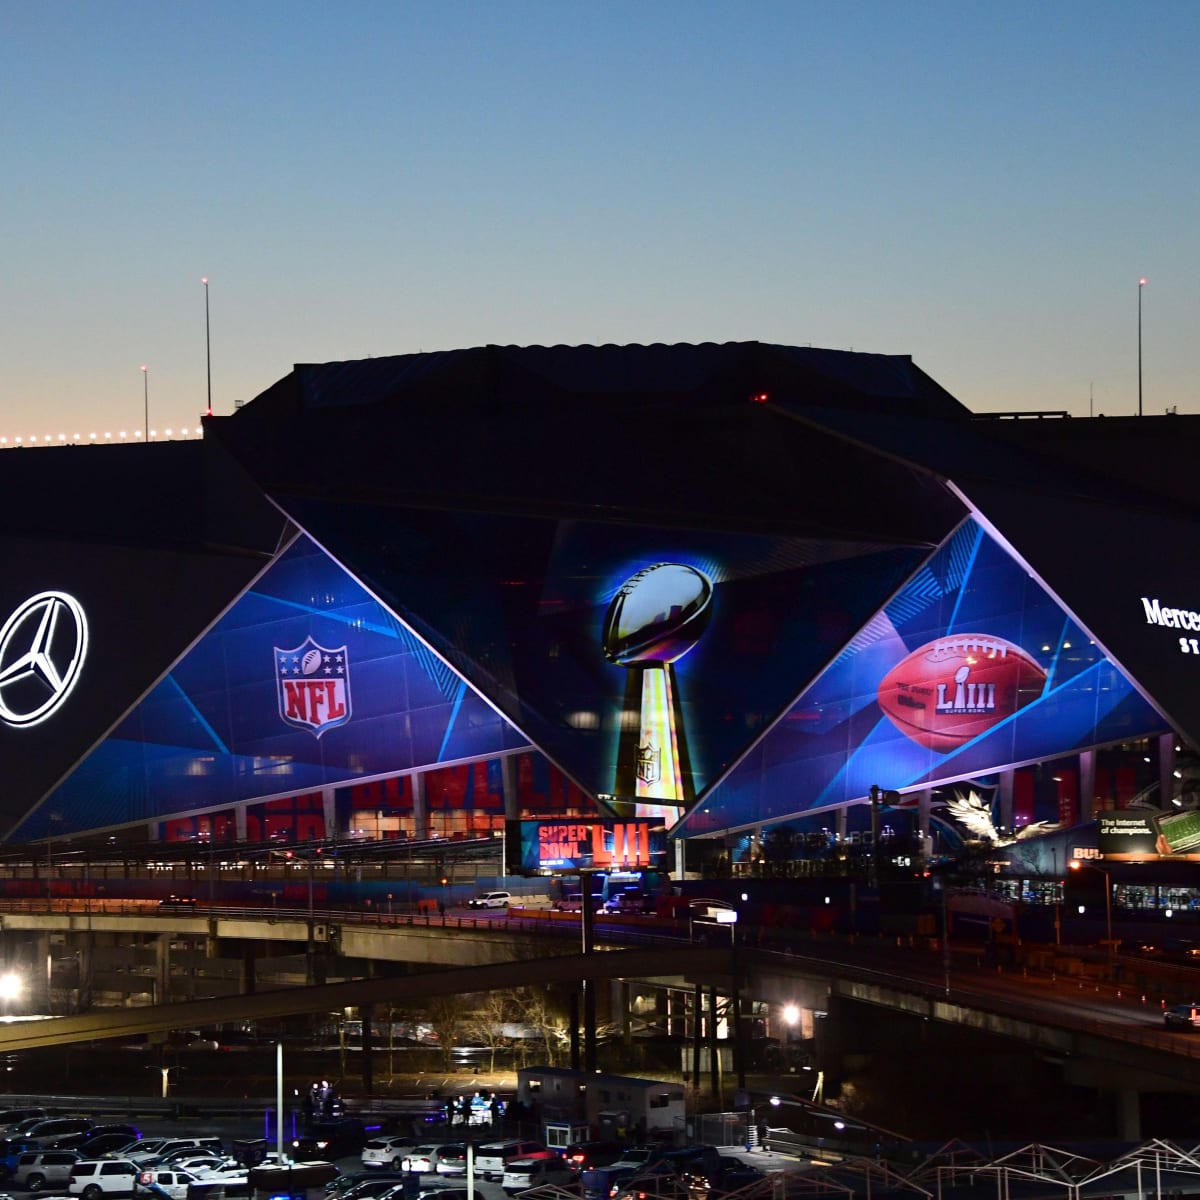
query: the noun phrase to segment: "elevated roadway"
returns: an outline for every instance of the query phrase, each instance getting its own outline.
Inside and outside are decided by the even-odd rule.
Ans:
[[[595,955],[570,954],[463,967],[451,968],[237,996],[131,1008],[95,1010],[81,1014],[0,1025],[0,1052],[124,1037],[193,1027],[335,1010],[384,1002],[399,1003],[529,986],[573,982],[588,978],[626,978],[731,979],[732,949],[686,945],[616,950]]]
[[[0,911],[3,933],[102,932],[119,936],[179,934],[210,939],[214,944],[278,941],[321,947],[344,965],[371,963],[374,977],[174,1003],[115,1009],[0,1027],[0,1052],[390,1002],[396,1003],[524,986],[618,979],[691,989],[700,986],[729,996],[736,986],[742,998],[831,1010],[848,1003],[960,1026],[1014,1041],[1067,1062],[1076,1080],[1102,1087],[1149,1090],[1194,1089],[1200,1085],[1200,1038],[1164,1030],[1159,1009],[1118,988],[955,964],[952,973],[932,955],[879,942],[823,943],[805,955],[728,945],[702,946],[687,942],[687,928],[597,924],[598,949],[591,956],[573,952],[580,936],[578,922],[542,916],[369,918],[350,913],[261,912],[214,909],[207,912],[161,913]]]

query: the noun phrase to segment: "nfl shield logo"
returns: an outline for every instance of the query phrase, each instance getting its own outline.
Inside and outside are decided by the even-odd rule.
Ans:
[[[637,756],[637,778],[647,785],[657,783],[661,776],[661,751],[648,742],[645,746],[639,746]]]
[[[291,649],[274,648],[279,714],[282,720],[290,725],[307,730],[319,739],[325,731],[350,721],[351,703],[348,657],[345,646],[333,649],[320,646],[310,636],[298,647]]]

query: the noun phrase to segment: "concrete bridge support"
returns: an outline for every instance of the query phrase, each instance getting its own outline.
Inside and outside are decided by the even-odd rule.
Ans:
[[[30,987],[31,995],[38,997],[40,1003],[44,997],[44,1007],[40,1010],[47,1013],[53,1013],[52,1000],[52,971],[53,967],[50,936],[48,932],[36,934],[34,941],[34,962],[35,974],[30,978],[38,981],[37,988]]]
[[[1140,1094],[1136,1089],[1128,1088],[1120,1090],[1117,1094],[1117,1136],[1120,1140],[1136,1143],[1142,1140],[1140,1113]]]
[[[161,1004],[170,1002],[172,998],[170,992],[170,952],[172,937],[170,933],[154,935],[155,964],[154,983],[154,995],[155,1003]]]
[[[242,994],[251,995],[256,991],[256,981],[257,948],[254,942],[248,941],[243,943],[239,976],[239,988]]]

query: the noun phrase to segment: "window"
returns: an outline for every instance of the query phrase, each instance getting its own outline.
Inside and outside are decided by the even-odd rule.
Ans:
[[[648,1099],[650,1109],[656,1109],[668,1107],[670,1100],[670,1093],[660,1093],[650,1095]]]

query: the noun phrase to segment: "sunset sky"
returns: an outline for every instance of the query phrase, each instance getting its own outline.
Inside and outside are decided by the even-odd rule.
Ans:
[[[1054,409],[1122,415],[1137,411],[1138,278],[1149,280],[1142,297],[1145,412],[1200,412],[1200,156],[1197,152],[1200,10],[1198,3],[745,2],[496,1],[176,3],[0,0],[4,245],[0,311],[0,436],[141,429],[146,365],[152,428],[193,426],[206,404],[204,276],[210,281],[213,401],[219,414],[263,391],[296,364],[477,345],[759,340],[906,355],[975,410]]]

